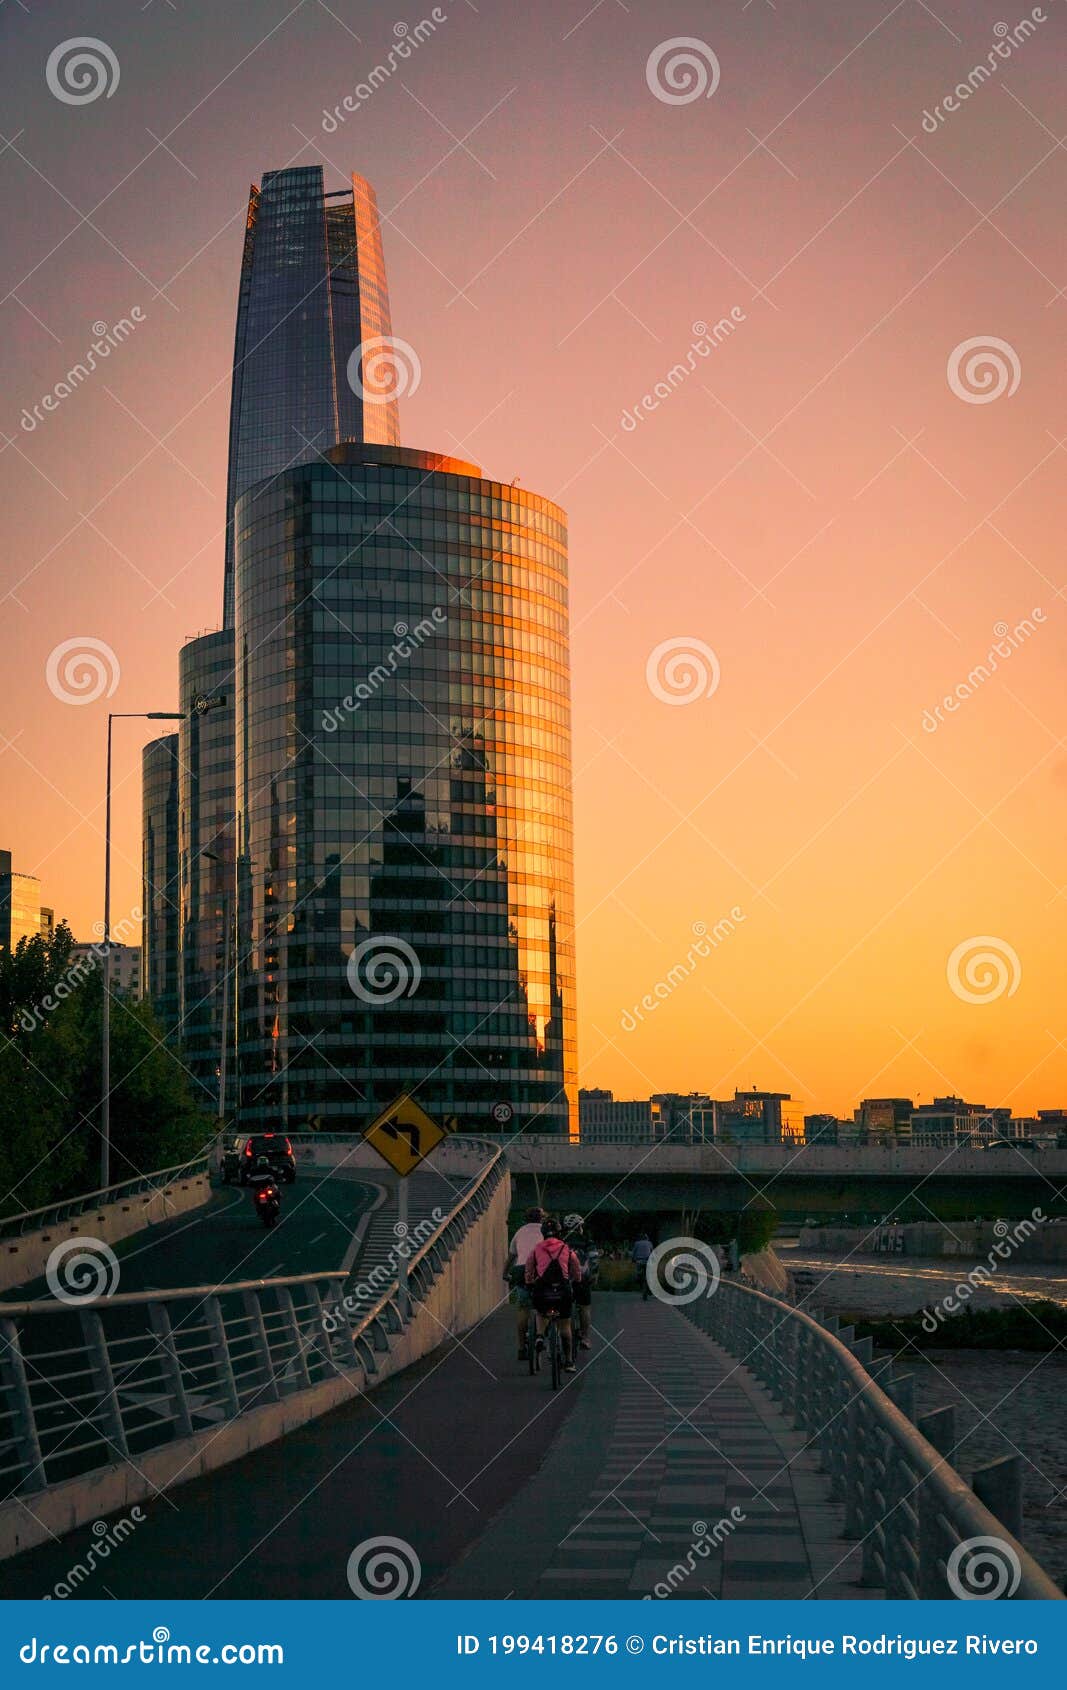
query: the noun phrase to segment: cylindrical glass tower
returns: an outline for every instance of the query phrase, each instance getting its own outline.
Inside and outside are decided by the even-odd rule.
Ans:
[[[483,480],[474,465],[392,446],[343,445],[254,487],[238,501],[236,520],[236,715],[242,1118],[246,1125],[296,1127],[318,1116],[324,1126],[358,1130],[399,1092],[411,1091],[432,1115],[464,1131],[576,1132],[570,714],[565,513],[527,490]]]
[[[199,1106],[210,1112],[216,1108],[223,1039],[231,1049],[234,1037],[233,946],[235,869],[234,848],[234,718],[233,629],[211,632],[186,642],[179,655],[179,697],[184,716],[180,729],[179,780],[180,808],[179,841],[181,862],[179,1016],[183,1055],[188,1070],[200,1083]],[[234,1064],[227,1060],[227,1081],[232,1096]],[[231,974],[229,989],[223,990],[224,973]]]
[[[148,743],[142,751],[143,858],[142,865],[142,996],[150,1001],[166,1034],[174,1033],[178,1020],[179,924],[180,904],[178,834],[179,787],[178,776],[178,733],[169,733]]]

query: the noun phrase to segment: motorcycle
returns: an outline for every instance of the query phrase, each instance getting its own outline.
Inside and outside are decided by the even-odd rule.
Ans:
[[[265,1227],[272,1227],[276,1222],[280,1213],[281,1201],[280,1188],[272,1175],[264,1174],[254,1180],[252,1190],[253,1207]]]

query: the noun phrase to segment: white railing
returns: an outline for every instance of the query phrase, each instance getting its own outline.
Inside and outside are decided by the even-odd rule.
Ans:
[[[1006,1526],[944,1458],[954,1440],[938,1436],[939,1449],[911,1420],[912,1394],[910,1377],[894,1379],[891,1360],[874,1362],[872,1339],[854,1340],[852,1328],[841,1328],[835,1316],[816,1318],[758,1290],[723,1279],[713,1294],[685,1308],[690,1318],[763,1381],[807,1436],[807,1447],[817,1451],[835,1497],[845,1505],[844,1537],[862,1544],[863,1584],[883,1588],[887,1598],[948,1599],[960,1593],[950,1582],[947,1568],[954,1551],[978,1538],[997,1540],[1010,1571],[1017,1565],[1016,1599],[1063,1599],[1063,1594]],[[931,1433],[942,1420],[941,1414],[927,1417]],[[998,1501],[993,1481],[989,1483],[989,1501]]]
[[[410,1320],[472,1225],[483,1215],[507,1170],[498,1145],[482,1140],[487,1159],[450,1211],[407,1262],[408,1307],[403,1307],[395,1276],[368,1310],[353,1311],[343,1292],[351,1275],[341,1271],[102,1297],[86,1307],[48,1300],[0,1304],[0,1483],[7,1494],[34,1492],[108,1464],[130,1459],[358,1367],[368,1379],[378,1371],[378,1359]]]

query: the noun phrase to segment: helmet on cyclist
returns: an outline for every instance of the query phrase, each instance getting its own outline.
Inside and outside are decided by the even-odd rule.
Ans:
[[[543,1221],[541,1230],[543,1238],[548,1239],[560,1239],[562,1234],[562,1229],[559,1220],[553,1217],[549,1217]]]
[[[534,1206],[527,1210],[525,1216],[525,1222],[529,1224],[541,1223],[544,1218],[544,1210],[538,1206]]]
[[[581,1233],[584,1229],[584,1224],[583,1217],[575,1211],[565,1216],[563,1225],[568,1233]]]

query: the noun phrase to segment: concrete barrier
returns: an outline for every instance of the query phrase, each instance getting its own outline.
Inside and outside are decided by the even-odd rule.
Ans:
[[[507,1231],[511,1179],[504,1173],[482,1214],[474,1221],[447,1260],[423,1301],[414,1303],[412,1317],[375,1356],[376,1371],[369,1376],[361,1366],[340,1370],[331,1379],[252,1409],[224,1423],[138,1455],[135,1462],[115,1462],[84,1475],[26,1495],[11,1497],[0,1506],[0,1559],[4,1559],[229,1464],[363,1394],[433,1351],[450,1337],[458,1337],[492,1313],[501,1300],[500,1267]]]
[[[896,1228],[823,1226],[801,1228],[797,1243],[798,1252],[823,1250],[885,1255],[888,1264],[897,1256],[931,1258],[953,1258],[971,1261],[985,1259],[994,1249],[1002,1259],[1020,1263],[1055,1263],[1067,1261],[1067,1223],[1034,1220],[1032,1227],[1025,1221],[954,1221],[949,1225],[934,1221],[905,1224]],[[902,1248],[894,1250],[879,1242],[883,1237],[899,1236]]]
[[[127,1195],[61,1220],[56,1220],[36,1231],[4,1237],[0,1242],[0,1293],[25,1285],[44,1274],[49,1256],[57,1245],[75,1237],[90,1237],[108,1245],[113,1245],[143,1229],[177,1217],[206,1203],[212,1193],[207,1171],[178,1178],[173,1183]]]

